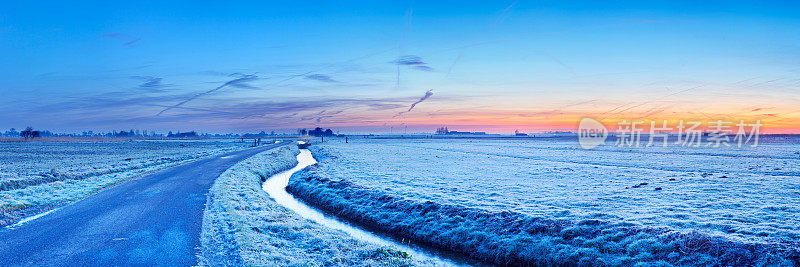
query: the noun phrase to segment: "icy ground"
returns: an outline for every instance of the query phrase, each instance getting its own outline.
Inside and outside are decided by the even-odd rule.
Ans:
[[[663,227],[684,232],[697,231],[752,242],[779,243],[794,243],[800,240],[800,138],[767,138],[756,148],[717,148],[711,147],[687,148],[678,146],[639,148],[620,148],[608,145],[592,150],[581,150],[576,140],[541,139],[491,140],[467,139],[404,139],[386,140],[350,138],[349,143],[328,138],[317,147],[332,157],[337,164],[321,165],[319,172],[410,199],[458,205],[492,211],[512,211],[539,217],[574,220],[593,219],[627,222],[646,226]]]
[[[250,143],[240,143],[235,140],[136,140],[107,142],[95,141],[73,142],[0,142],[0,226],[11,223],[23,216],[32,215],[40,210],[20,211],[32,208],[50,206],[83,197],[99,189],[143,173],[201,158],[247,148]]]

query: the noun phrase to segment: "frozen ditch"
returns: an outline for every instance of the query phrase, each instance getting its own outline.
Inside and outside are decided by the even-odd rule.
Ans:
[[[381,246],[389,246],[406,252],[410,254],[416,259],[431,261],[438,265],[472,265],[477,263],[472,260],[454,253],[445,252],[429,248],[425,248],[411,244],[402,244],[389,237],[363,229],[347,222],[338,220],[336,217],[326,215],[322,212],[296,199],[290,194],[286,190],[290,177],[296,172],[306,167],[317,163],[308,149],[300,149],[300,153],[297,157],[298,165],[291,169],[274,175],[268,179],[263,183],[262,188],[279,204],[291,210],[305,218],[321,224],[327,227],[344,231],[353,237],[366,242],[377,244]]]

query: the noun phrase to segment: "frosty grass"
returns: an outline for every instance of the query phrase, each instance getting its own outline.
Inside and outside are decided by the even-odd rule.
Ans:
[[[311,148],[320,163],[294,175],[287,189],[297,196],[323,209],[383,230],[498,264],[517,263],[540,265],[563,264],[628,265],[649,263],[659,265],[791,265],[797,263],[800,234],[800,178],[800,144],[794,139],[766,141],[759,148],[620,148],[605,146],[595,150],[582,150],[574,140],[543,139],[509,140],[473,139],[350,139],[349,143],[327,138],[325,143]]]

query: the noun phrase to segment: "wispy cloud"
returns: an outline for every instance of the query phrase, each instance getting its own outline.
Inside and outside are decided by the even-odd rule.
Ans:
[[[137,87],[149,90],[155,92],[161,91],[162,88],[169,86],[169,85],[162,83],[163,79],[159,77],[145,76],[132,76],[129,78],[136,80],[140,80],[141,82],[142,83]]]
[[[304,77],[307,79],[314,80],[322,82],[331,83],[336,83],[340,82],[327,75],[321,74],[311,74]]]
[[[140,41],[142,39],[140,38],[136,38],[136,39],[123,43],[123,46],[128,46],[136,43]]]
[[[345,110],[341,110],[332,112],[326,112],[326,110],[323,110],[315,114],[313,114],[309,116],[305,116],[300,119],[300,121],[306,121],[310,120],[315,122],[316,123],[321,123],[323,119],[331,118],[338,114],[342,113]]]
[[[495,20],[492,26],[493,27],[503,23],[508,17],[510,12],[512,9],[517,3],[517,1],[515,1],[503,9]]]
[[[162,78],[149,77],[148,80],[141,84],[140,87],[145,87],[149,88],[158,87],[164,86],[161,84]]]
[[[424,71],[433,71],[433,68],[432,68],[428,66],[421,65],[412,67],[414,69]]]
[[[382,110],[395,109],[404,107],[404,105],[395,103],[371,103],[367,105],[372,109],[377,110]]]
[[[319,117],[325,118],[329,118],[335,115],[341,115],[343,110],[352,109],[363,109],[375,111],[390,110],[405,106],[401,104],[405,99],[396,98],[361,99],[345,98],[322,98],[310,100],[303,99],[301,100],[263,101],[224,105],[218,107],[239,115],[238,119],[257,118],[274,116],[284,114],[303,114],[301,121],[315,120]],[[336,112],[326,112],[332,109],[337,110]]]
[[[142,39],[141,38],[122,33],[116,32],[112,33],[108,33],[100,35],[105,38],[113,39],[118,40],[123,42],[122,45],[125,46],[129,46],[134,44],[140,41]]]
[[[428,90],[425,94],[425,95],[415,102],[411,104],[408,110],[397,113],[394,117],[402,116],[402,115],[411,111],[416,107],[416,105],[426,100],[432,96],[433,94],[432,90]]]
[[[396,60],[389,62],[398,66],[408,66],[414,69],[422,71],[433,71],[433,68],[428,65],[421,57],[414,55],[406,55],[398,57]]]
[[[428,64],[423,61],[421,57],[414,55],[404,55],[406,56],[401,56],[397,59],[391,62],[397,65],[403,65],[407,66],[412,65],[410,66],[417,65],[423,65]]]
[[[229,86],[237,87],[242,88],[247,88],[252,87],[245,83],[258,79],[259,78],[254,74],[249,75],[243,75],[239,78],[231,80],[215,88],[195,95],[172,106],[167,107],[156,114],[155,116],[159,116],[165,112],[169,110],[174,108],[179,107],[191,101],[200,97],[214,92]]]
[[[48,125],[61,126],[79,124],[95,127],[142,125],[153,128],[174,127],[222,127],[282,127],[309,126],[316,123],[347,124],[356,121],[380,120],[394,113],[390,110],[403,107],[408,98],[331,98],[321,97],[317,98],[275,99],[233,99],[229,98],[217,100],[210,106],[177,106],[169,103],[175,99],[189,98],[197,94],[162,94],[140,93],[129,90],[125,90],[86,97],[65,98],[61,101],[44,104],[27,105],[17,111],[21,114],[29,114],[33,112],[44,112],[50,114],[64,114],[66,118],[40,118],[48,121]],[[148,115],[151,111],[170,107],[172,111],[159,116]],[[345,114],[345,110],[371,111],[363,113]]]
[[[418,104],[426,100],[433,95],[433,94],[432,90],[428,90],[423,97],[422,97],[417,101],[411,104],[411,105],[407,111],[408,112],[412,111],[415,107]]]

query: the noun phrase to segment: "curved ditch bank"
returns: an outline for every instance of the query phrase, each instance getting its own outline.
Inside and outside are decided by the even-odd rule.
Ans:
[[[438,250],[433,248],[411,243],[407,243],[400,239],[365,229],[332,216],[327,215],[321,211],[300,201],[286,191],[287,186],[290,178],[293,174],[309,166],[317,163],[308,149],[300,149],[300,154],[297,155],[298,164],[293,168],[274,175],[270,177],[263,183],[262,188],[279,204],[293,211],[302,217],[318,223],[327,227],[343,231],[357,239],[382,246],[392,247],[408,253],[414,258],[433,263],[437,265],[455,265],[459,266],[472,265],[481,265],[481,263],[471,259],[452,252]]]
[[[262,187],[263,182],[274,175],[292,168],[298,164],[297,156],[300,152],[297,146],[288,145],[266,151],[241,161],[227,170],[217,178],[208,194],[202,223],[201,248],[197,256],[197,263],[201,266],[392,266],[433,265],[433,263],[413,259],[408,255],[396,250],[355,239],[344,232],[332,229],[304,218],[274,201]]]

